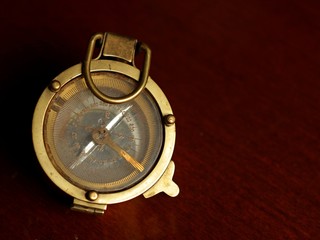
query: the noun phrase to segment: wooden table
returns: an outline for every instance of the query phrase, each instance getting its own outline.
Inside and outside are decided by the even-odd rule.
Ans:
[[[1,36],[1,124],[2,128],[0,188],[1,192],[0,229],[0,239],[53,239],[224,239],[320,239],[320,23],[320,2],[311,0],[253,1],[211,1],[207,0],[187,1],[48,1],[18,1],[2,2],[0,18]],[[180,187],[180,194],[174,199],[162,193],[150,199],[139,197],[125,203],[110,205],[103,216],[89,215],[69,210],[72,199],[50,182],[41,169],[34,152],[32,143],[31,124],[34,107],[40,95],[51,79],[65,69],[83,60],[89,39],[95,32],[113,32],[138,38],[148,44],[152,50],[152,62],[150,74],[167,95],[177,120],[177,140],[173,159],[176,165],[174,180]]]

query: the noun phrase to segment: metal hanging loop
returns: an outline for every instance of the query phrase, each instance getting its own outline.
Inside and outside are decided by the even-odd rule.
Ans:
[[[99,41],[104,45],[107,34],[99,33],[91,37],[87,51],[86,56],[83,62],[82,69],[86,83],[87,83],[88,87],[96,97],[105,102],[115,104],[123,103],[131,100],[138,96],[145,87],[146,86],[149,75],[150,64],[151,58],[151,50],[146,44],[142,43],[139,44],[139,51],[140,49],[144,50],[145,54],[143,66],[141,70],[137,87],[130,93],[122,97],[114,97],[108,96],[99,90],[94,83],[91,74],[91,70],[90,72],[92,58],[93,54],[97,41]],[[102,46],[103,49],[106,46]],[[101,58],[101,52],[100,55]]]

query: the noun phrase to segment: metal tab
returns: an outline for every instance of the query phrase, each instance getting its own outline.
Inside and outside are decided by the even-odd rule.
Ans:
[[[107,58],[114,58],[121,59],[133,65],[137,41],[137,40],[132,38],[126,37],[111,33],[105,33],[104,41],[102,47],[102,57]]]
[[[174,172],[175,166],[173,161],[170,161],[170,162],[165,172],[164,173],[155,185],[154,185],[142,195],[146,198],[147,198],[151,197],[161,192],[163,192],[172,197],[176,197],[179,193],[180,190],[179,189],[178,185],[172,180]]]

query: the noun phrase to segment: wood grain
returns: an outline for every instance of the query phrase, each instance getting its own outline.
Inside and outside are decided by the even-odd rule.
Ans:
[[[0,156],[1,165],[0,184],[1,195],[0,224],[0,239],[170,239],[320,239],[320,106],[320,68],[319,64],[320,50],[320,4],[316,1],[283,0],[279,1],[211,1],[207,0],[187,1],[78,1],[51,1],[45,4],[39,1],[19,1],[2,3],[0,25],[2,30],[1,45],[1,116],[2,136]],[[152,48],[152,62],[150,74],[167,95],[177,120],[177,141],[173,158],[176,168],[174,179],[180,188],[180,194],[174,198],[161,194],[149,199],[141,197],[119,204],[109,205],[104,216],[95,216],[74,212],[69,209],[72,200],[52,184],[45,176],[36,159],[31,140],[31,124],[34,107],[42,91],[52,78],[65,69],[83,60],[89,38],[94,33],[108,31],[135,37],[147,43]]]

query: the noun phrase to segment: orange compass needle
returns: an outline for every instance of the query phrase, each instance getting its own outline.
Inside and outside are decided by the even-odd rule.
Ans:
[[[121,149],[119,154],[126,160],[141,172],[144,170],[144,167],[138,162],[133,158],[125,151],[122,149]]]
[[[114,150],[127,161],[133,166],[141,172],[144,170],[144,167],[136,160],[124,150],[112,140],[108,134],[107,133],[104,137],[103,142],[109,146]]]

